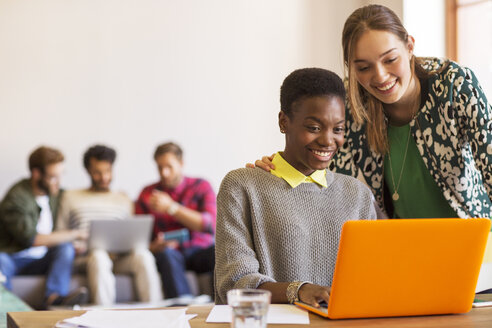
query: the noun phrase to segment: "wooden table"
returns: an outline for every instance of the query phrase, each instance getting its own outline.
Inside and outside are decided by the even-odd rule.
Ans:
[[[310,313],[310,325],[269,325],[269,327],[316,327],[402,327],[406,328],[419,327],[446,328],[461,328],[465,327],[484,328],[488,328],[492,327],[492,307],[474,308],[468,314],[433,316],[409,317],[345,320],[331,320],[325,319]],[[60,320],[83,314],[86,311],[35,311],[31,312],[9,312],[7,322],[9,328],[51,328]],[[229,324],[218,324],[204,323],[212,307],[212,305],[206,306],[192,306],[188,307],[187,314],[198,314],[198,316],[190,321],[191,327],[220,328],[229,327]]]

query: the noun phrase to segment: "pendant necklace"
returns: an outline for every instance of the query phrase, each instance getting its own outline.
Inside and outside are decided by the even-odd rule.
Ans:
[[[395,184],[394,176],[392,166],[390,151],[388,151],[388,159],[389,157],[391,176],[392,180],[394,189],[394,193],[392,194],[392,198],[394,201],[398,201],[399,197],[398,191],[400,184],[405,165],[406,159],[409,143],[411,132],[411,127],[409,127],[409,132],[408,134],[406,147],[404,155],[403,162],[398,181],[398,184]]]
[[[393,184],[394,189],[394,193],[392,194],[392,198],[394,201],[398,201],[399,197],[398,191],[404,169],[409,143],[411,132],[411,127],[409,127],[409,130],[405,152],[404,154],[402,167],[400,173],[397,184],[395,184],[391,158],[390,151],[388,151],[388,156],[390,164],[391,176]],[[420,82],[417,80],[415,100],[413,104],[410,108],[414,108],[412,111],[413,115],[412,119],[414,119],[417,114],[418,110],[420,106]]]

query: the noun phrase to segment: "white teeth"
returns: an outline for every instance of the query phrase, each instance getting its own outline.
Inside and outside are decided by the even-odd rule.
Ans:
[[[319,156],[326,157],[330,156],[331,154],[331,152],[323,152],[315,150],[312,150],[313,153]]]
[[[396,79],[395,81],[392,82],[394,83],[391,83],[385,86],[381,87],[377,87],[377,89],[382,91],[386,91],[393,87],[396,83]]]

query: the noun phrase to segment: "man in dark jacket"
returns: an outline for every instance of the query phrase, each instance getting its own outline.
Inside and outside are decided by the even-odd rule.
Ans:
[[[60,188],[60,177],[63,170],[63,156],[58,150],[46,147],[39,147],[30,156],[29,160],[30,178],[22,180],[11,187],[0,204],[0,274],[5,277],[5,287],[11,288],[11,277],[15,275],[40,274],[46,274],[45,303],[46,307],[54,305],[70,305],[82,303],[87,300],[87,288],[81,288],[69,293],[72,264],[75,252],[71,241],[86,238],[86,233],[77,230],[53,231],[54,223],[61,193]]]

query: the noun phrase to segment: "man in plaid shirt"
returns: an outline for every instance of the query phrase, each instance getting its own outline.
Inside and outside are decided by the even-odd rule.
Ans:
[[[186,177],[182,174],[183,164],[183,153],[180,147],[173,143],[166,143],[157,147],[154,156],[160,176],[160,181],[144,188],[137,200],[135,210],[136,214],[152,214],[155,218],[152,241],[150,248],[156,258],[157,266],[161,274],[165,298],[188,296],[192,294],[185,276],[185,271],[190,270],[200,273],[213,271],[214,265],[214,238],[216,222],[216,195],[208,182],[202,179]],[[185,235],[189,235],[189,240],[165,239],[165,233],[181,230]]]

